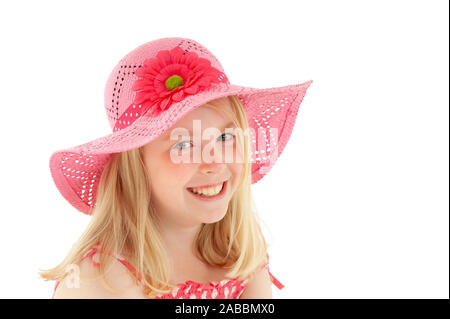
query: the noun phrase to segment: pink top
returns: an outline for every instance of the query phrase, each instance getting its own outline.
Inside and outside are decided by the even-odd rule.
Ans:
[[[249,280],[250,279],[240,280],[236,278],[232,279],[224,279],[218,282],[216,281],[212,281],[208,283],[201,283],[188,280],[188,281],[179,284],[169,293],[163,295],[159,294],[154,299],[238,299],[243,292]],[[90,257],[94,266],[99,266],[99,263],[94,260],[97,252],[102,252],[97,242],[97,244],[88,251],[82,259]],[[268,260],[259,270],[267,268],[272,282],[276,287],[280,289],[284,288],[284,285],[280,282],[270,273]],[[141,281],[141,277],[132,265],[124,259],[114,256],[119,261],[133,273]],[[52,298],[53,300],[56,289],[60,282],[61,281],[56,281]],[[267,253],[267,259],[270,257]]]

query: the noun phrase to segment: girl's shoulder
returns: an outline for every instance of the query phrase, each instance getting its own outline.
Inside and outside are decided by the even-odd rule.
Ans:
[[[132,298],[137,299],[145,298],[140,287],[136,283],[133,277],[130,273],[118,259],[112,258],[110,263],[105,267],[103,279],[100,273],[98,259],[99,255],[96,250],[93,254],[91,250],[90,253],[86,254],[82,260],[71,269],[76,271],[73,271],[62,280],[56,283],[53,298],[58,299],[96,298],[107,298],[111,299],[120,298]],[[107,286],[104,281],[105,278],[106,282],[112,289]]]
[[[267,299],[272,298],[272,283],[280,290],[284,288],[284,286],[271,272],[269,266],[269,255],[266,253],[266,257],[261,267],[251,275],[246,286],[244,291],[240,297],[240,298],[245,299]]]

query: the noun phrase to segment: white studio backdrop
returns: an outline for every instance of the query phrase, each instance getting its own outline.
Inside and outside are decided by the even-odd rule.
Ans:
[[[220,60],[231,83],[258,88],[283,86],[314,80],[301,105],[291,139],[272,171],[252,188],[270,245],[270,270],[286,287],[280,291],[273,285],[273,298],[449,298],[449,156],[448,1],[223,1],[76,1],[13,1],[0,3],[2,126],[1,177],[2,219],[0,225],[1,260],[0,267],[0,298],[51,298],[54,283],[40,280],[37,273],[60,262],[89,221],[89,217],[78,212],[60,195],[51,178],[48,163],[51,152],[81,144],[111,133],[103,106],[103,90],[108,76],[120,58],[139,45],[158,38],[177,36],[191,38],[205,45]]]

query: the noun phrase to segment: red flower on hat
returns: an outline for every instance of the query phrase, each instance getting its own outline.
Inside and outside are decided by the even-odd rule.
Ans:
[[[213,83],[229,82],[224,73],[211,66],[211,62],[207,59],[201,58],[194,52],[185,52],[181,47],[177,46],[171,50],[162,50],[157,53],[156,58],[150,58],[144,61],[142,67],[137,69],[135,73],[140,79],[136,80],[131,89],[137,92],[133,104],[136,105],[142,105],[143,111],[151,107],[151,114],[157,113],[169,108],[172,103],[181,101],[188,95],[192,95],[197,93],[208,87]]]

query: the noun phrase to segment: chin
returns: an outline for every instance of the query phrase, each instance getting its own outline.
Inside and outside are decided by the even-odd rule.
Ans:
[[[222,210],[224,211],[216,212],[207,212],[204,216],[203,214],[201,222],[205,224],[210,224],[218,222],[224,218],[227,212],[227,209]]]

